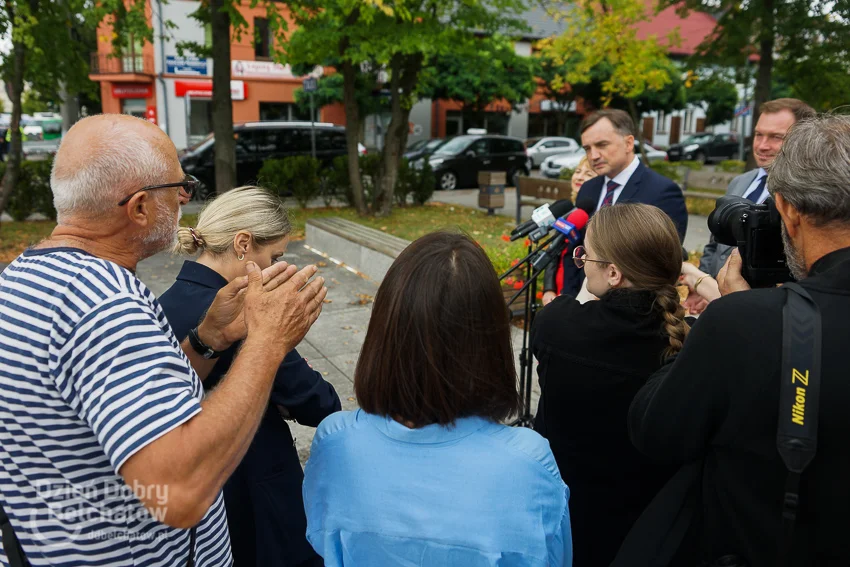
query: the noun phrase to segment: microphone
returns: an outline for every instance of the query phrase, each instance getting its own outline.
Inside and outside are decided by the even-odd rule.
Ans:
[[[559,200],[551,204],[546,204],[534,210],[532,214],[532,220],[524,222],[515,228],[511,233],[510,240],[513,241],[530,235],[530,239],[535,242],[547,234],[557,218],[568,214],[573,208],[573,203],[569,200]]]
[[[587,201],[578,203],[578,207],[572,211],[564,218],[558,218],[553,225],[558,234],[550,246],[532,261],[533,270],[541,270],[545,268],[552,262],[560,258],[565,248],[576,245],[582,241],[583,236],[581,232],[589,221],[589,213],[595,209],[596,203]]]

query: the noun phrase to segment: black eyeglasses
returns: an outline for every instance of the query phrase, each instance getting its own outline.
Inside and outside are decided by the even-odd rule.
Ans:
[[[191,175],[186,175],[183,181],[165,184],[148,186],[143,187],[127,196],[118,203],[118,206],[123,206],[136,194],[140,192],[166,188],[181,188],[188,198],[191,199],[198,187],[200,183],[198,179]]]
[[[578,246],[574,248],[573,256],[573,260],[577,268],[581,269],[584,268],[586,262],[593,262],[606,264],[610,264],[611,262],[599,260],[586,259],[587,252],[584,246]]]

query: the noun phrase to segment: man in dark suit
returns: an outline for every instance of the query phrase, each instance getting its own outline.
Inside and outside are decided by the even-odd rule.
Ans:
[[[583,184],[575,201],[588,200],[596,204],[595,210],[618,203],[633,202],[653,205],[667,213],[676,225],[680,238],[684,240],[688,222],[688,216],[682,191],[675,182],[655,172],[643,164],[634,152],[635,126],[629,114],[621,110],[607,109],[595,112],[584,119],[581,126],[581,140],[591,166],[599,175]],[[583,280],[583,272],[574,266],[573,262],[563,262],[563,285],[560,294],[577,295]]]
[[[781,382],[794,377],[792,372],[783,376],[783,311],[788,291],[775,287],[751,290],[741,276],[741,256],[734,251],[718,276],[723,297],[711,303],[694,327],[677,358],[654,375],[634,398],[629,413],[630,437],[637,448],[651,459],[699,467],[693,478],[697,500],[687,507],[698,511],[688,525],[660,526],[658,517],[648,515],[637,522],[633,546],[622,548],[615,566],[660,564],[651,556],[670,545],[670,535],[664,545],[643,536],[647,533],[684,535],[673,565],[696,565],[731,553],[740,556],[751,567],[786,565],[827,566],[850,565],[850,520],[846,511],[850,508],[850,451],[846,450],[850,427],[850,383],[847,379],[847,328],[850,317],[850,173],[850,116],[827,115],[793,125],[769,172],[770,191],[782,220],[782,232],[788,267],[821,311],[819,390],[809,391],[807,400],[819,399],[815,427],[817,454],[799,478],[799,489],[795,489],[777,448]],[[684,493],[671,484],[658,497],[678,519]],[[782,519],[788,511],[784,503],[797,508],[792,537]],[[794,332],[806,324],[795,323]]]

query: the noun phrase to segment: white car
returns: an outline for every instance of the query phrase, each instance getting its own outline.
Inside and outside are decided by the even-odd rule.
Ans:
[[[539,167],[546,158],[566,154],[572,154],[581,151],[581,147],[575,139],[564,137],[543,137],[539,138],[530,138],[526,140],[527,153],[533,164],[533,167]]]
[[[544,160],[540,168],[541,173],[547,177],[552,178],[558,178],[564,168],[575,170],[585,155],[585,151],[580,148],[578,152],[571,154],[553,156]],[[659,150],[644,142],[644,146],[649,162],[667,161],[668,157],[666,152]],[[635,144],[635,153],[639,159],[642,159],[637,142]]]

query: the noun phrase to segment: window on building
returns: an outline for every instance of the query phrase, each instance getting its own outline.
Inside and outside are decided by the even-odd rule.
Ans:
[[[662,134],[666,132],[666,116],[664,111],[659,111],[658,114],[657,133]]]
[[[271,57],[271,46],[272,44],[270,30],[267,18],[254,18],[254,31],[255,53],[255,57],[259,59]]]
[[[189,128],[189,146],[204,139],[212,130],[212,102],[208,99],[195,99],[190,99]]]
[[[692,122],[693,114],[692,110],[688,109],[685,113],[684,126],[684,133],[688,133],[692,132]]]

